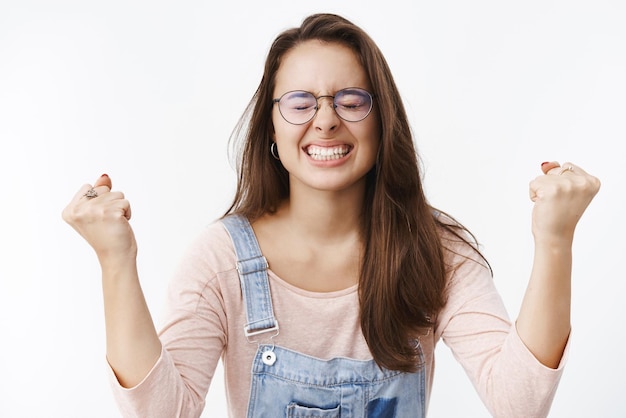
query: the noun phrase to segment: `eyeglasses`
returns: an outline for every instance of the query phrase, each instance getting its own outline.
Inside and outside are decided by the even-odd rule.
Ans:
[[[363,120],[370,114],[373,104],[373,95],[364,89],[358,88],[346,88],[336,92],[335,95],[324,95],[316,97],[310,92],[298,90],[286,92],[279,98],[273,99],[273,103],[277,103],[282,117],[289,123],[296,125],[301,125],[307,123],[313,119],[319,108],[319,99],[324,98],[331,98],[333,101],[333,107],[338,117],[349,122],[357,122]]]

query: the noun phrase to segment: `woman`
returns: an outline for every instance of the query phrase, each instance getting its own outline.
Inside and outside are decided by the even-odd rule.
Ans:
[[[301,26],[281,33],[270,48],[262,81],[235,133],[243,138],[237,193],[227,216],[202,231],[181,264],[170,289],[168,319],[160,334],[156,331],[141,290],[136,267],[137,246],[130,225],[130,205],[121,192],[111,192],[111,181],[105,174],[92,185],[83,186],[64,212],[64,217],[96,250],[103,274],[108,360],[114,374],[113,389],[124,416],[159,417],[199,417],[218,358],[223,358],[230,416],[267,417],[425,417],[432,380],[434,344],[441,338],[450,346],[493,416],[546,416],[561,375],[570,328],[571,247],[575,225],[599,188],[599,181],[574,164],[543,163],[543,175],[530,182],[536,259],[518,319],[512,324],[494,287],[489,266],[478,251],[470,233],[450,217],[432,208],[425,198],[407,117],[389,69],[376,44],[359,28],[339,16],[323,14],[308,17]]]

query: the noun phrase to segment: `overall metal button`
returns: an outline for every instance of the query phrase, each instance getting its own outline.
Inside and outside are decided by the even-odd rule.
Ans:
[[[262,362],[267,365],[271,366],[275,363],[276,359],[276,354],[272,351],[264,351],[262,355]]]

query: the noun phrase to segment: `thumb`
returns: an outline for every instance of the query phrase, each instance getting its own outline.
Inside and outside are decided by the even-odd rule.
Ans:
[[[107,174],[103,174],[94,182],[94,187],[105,186],[109,188],[109,191],[112,187],[112,182],[110,178]]]
[[[552,170],[561,166],[560,165],[558,162],[554,161],[549,161],[551,162],[545,162],[541,164],[541,168],[543,173],[546,174]]]

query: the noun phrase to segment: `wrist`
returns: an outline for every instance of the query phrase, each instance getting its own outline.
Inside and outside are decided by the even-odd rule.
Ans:
[[[573,233],[554,234],[538,233],[533,234],[534,239],[535,247],[540,247],[548,249],[559,250],[571,249],[573,242]]]
[[[103,254],[98,254],[98,258],[103,275],[103,277],[112,275],[117,276],[121,272],[130,270],[135,271],[137,270],[137,250],[128,250],[130,251],[118,252],[107,252]]]

